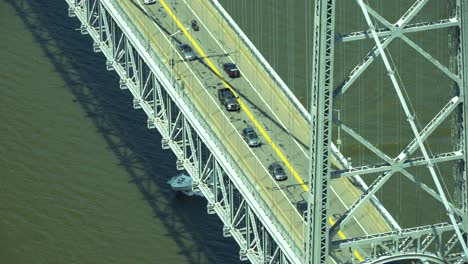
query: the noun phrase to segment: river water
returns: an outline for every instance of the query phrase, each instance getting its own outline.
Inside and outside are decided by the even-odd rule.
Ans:
[[[119,91],[117,74],[105,70],[105,60],[101,54],[93,54],[90,37],[79,35],[77,19],[68,18],[65,1],[0,0],[0,60],[1,95],[0,100],[0,201],[0,263],[238,263],[238,247],[232,239],[222,237],[222,226],[216,216],[206,215],[206,200],[177,195],[168,189],[165,182],[176,173],[174,157],[170,151],[162,151],[158,132],[147,129],[144,112],[132,109],[132,99],[128,91]],[[305,105],[308,101],[306,65],[303,52],[304,12],[303,1],[225,1],[226,8],[244,29]],[[387,188],[394,188],[396,195],[388,199],[391,209],[398,211],[398,204],[412,195],[404,196],[404,183],[394,182]],[[424,215],[423,210],[416,210],[415,214],[405,218],[407,223],[420,222]],[[343,109],[363,108],[362,104],[355,106],[342,99]],[[361,153],[358,147],[344,144],[344,149],[351,153]],[[363,132],[368,116],[363,114],[357,117]],[[380,107],[380,123],[386,118],[388,106]],[[358,90],[354,97],[365,98],[365,92]],[[437,15],[443,4],[431,7]],[[339,7],[340,15],[349,12],[346,7]],[[424,101],[417,109],[435,103]],[[345,53],[345,48],[338,48],[337,52]],[[421,78],[419,87],[427,83]],[[364,52],[366,46],[362,45],[358,48]],[[442,144],[447,134],[441,134]],[[423,94],[421,87],[415,93]],[[403,130],[397,137],[405,136]],[[382,95],[376,101],[383,102]],[[420,194],[414,199],[423,199]],[[400,10],[408,6],[403,3]]]

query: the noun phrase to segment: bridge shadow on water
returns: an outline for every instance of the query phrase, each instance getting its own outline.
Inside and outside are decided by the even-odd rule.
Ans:
[[[67,87],[90,119],[113,153],[118,159],[121,166],[130,177],[129,183],[134,184],[141,193],[145,202],[150,206],[155,216],[163,224],[169,240],[173,240],[179,249],[180,254],[190,263],[238,263],[238,247],[232,238],[222,238],[222,224],[216,216],[206,215],[206,202],[203,198],[188,197],[177,195],[165,184],[169,177],[177,173],[175,169],[175,157],[171,151],[161,151],[161,138],[157,131],[146,129],[146,116],[142,110],[133,111],[131,94],[127,91],[119,91],[117,73],[105,71],[105,59],[103,55],[92,53],[92,39],[88,36],[83,36],[75,30],[80,27],[77,19],[68,17],[67,4],[63,1],[34,0],[4,0],[16,10],[17,15],[21,18],[39,46],[65,82]],[[164,241],[159,241],[160,246],[164,247]]]

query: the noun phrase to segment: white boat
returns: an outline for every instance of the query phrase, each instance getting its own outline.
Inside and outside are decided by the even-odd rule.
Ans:
[[[191,177],[187,175],[183,174],[179,174],[179,175],[174,176],[167,182],[171,187],[173,190],[178,191],[192,191],[192,181],[193,181]]]
[[[167,182],[171,187],[174,191],[179,191],[183,193],[188,196],[199,196],[203,197],[203,194],[198,190],[193,190],[192,181],[193,183],[192,177],[189,176],[184,174],[181,174],[174,176]]]

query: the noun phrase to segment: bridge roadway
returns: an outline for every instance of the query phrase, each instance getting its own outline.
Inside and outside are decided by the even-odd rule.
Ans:
[[[270,205],[280,222],[291,235],[301,249],[304,244],[305,221],[295,208],[296,203],[306,198],[308,177],[307,176],[308,165],[309,123],[301,115],[295,105],[290,101],[209,1],[205,0],[157,0],[155,4],[144,5],[142,0],[120,0],[119,2],[133,22],[148,39],[148,48],[152,48],[169,63],[171,57],[175,59],[174,74],[183,85],[185,93],[194,103],[237,162],[258,188],[258,193]],[[372,204],[368,202],[357,213],[354,218],[334,239],[391,231],[390,227]],[[329,223],[333,224],[336,217],[343,213],[362,192],[347,179],[340,179],[332,181]],[[217,88],[231,87],[238,93],[242,108],[240,112],[227,112],[220,104],[217,98]],[[254,127],[264,144],[258,148],[249,148],[240,135],[241,129],[247,126]],[[288,175],[288,180],[281,182],[274,181],[266,169],[274,161],[282,162]],[[185,63],[175,49],[179,43],[187,43],[193,48],[199,59]],[[232,61],[237,64],[241,72],[242,78],[230,79],[222,70],[221,64]],[[199,22],[200,30],[196,32],[190,29],[190,22],[193,18]],[[362,260],[361,253],[354,251],[356,258]]]

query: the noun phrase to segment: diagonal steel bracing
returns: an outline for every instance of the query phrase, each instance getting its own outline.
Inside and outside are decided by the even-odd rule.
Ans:
[[[395,172],[401,170],[402,165],[417,148],[418,146],[418,142],[415,138],[400,154],[397,158],[390,162],[390,168],[377,178],[369,188],[348,210],[336,223],[334,228],[332,228],[332,234],[335,233],[340,225],[344,225],[351,220],[351,216],[375,194]],[[419,139],[424,140],[436,129],[455,108],[459,101],[459,97],[454,97],[432,120],[424,129],[420,131]],[[357,138],[364,146],[376,149],[356,133],[352,132],[351,135]],[[427,161],[426,158],[423,164],[435,163],[431,160]],[[345,127],[345,131],[352,131],[352,129],[347,130]],[[387,159],[385,154],[381,154]]]
[[[338,85],[334,92],[334,96],[342,95],[377,57],[381,58],[409,125],[414,135],[414,139],[408,145],[398,156],[392,159],[366,139],[344,124],[339,120],[333,120],[341,129],[381,159],[382,163],[358,166],[332,172],[332,178],[381,173],[371,185],[336,222],[330,229],[330,236],[334,236],[342,226],[346,225],[355,215],[359,208],[367,202],[395,173],[399,172],[428,194],[441,203],[447,212],[449,223],[442,223],[443,230],[436,225],[425,228],[405,229],[387,235],[376,234],[364,239],[348,240],[349,250],[356,249],[358,245],[368,253],[370,249],[372,254],[366,254],[370,259],[378,259],[384,256],[414,253],[421,256],[429,256],[452,263],[462,263],[468,254],[466,238],[467,234],[466,229],[467,216],[466,209],[466,168],[466,151],[462,149],[463,143],[458,145],[453,152],[439,153],[434,155],[429,153],[426,140],[449,116],[453,118],[459,116],[461,121],[459,137],[461,142],[466,142],[466,101],[464,94],[467,88],[463,78],[464,68],[463,57],[466,51],[463,40],[464,26],[464,17],[463,8],[468,1],[454,1],[456,9],[452,18],[431,22],[425,22],[413,24],[408,24],[424,7],[429,1],[416,1],[396,23],[392,24],[361,0],[357,0],[370,30],[337,35],[336,41],[343,42],[372,38],[376,44],[360,64],[355,67],[347,78]],[[423,129],[419,130],[415,121],[415,117],[408,106],[407,98],[403,95],[401,84],[397,79],[395,70],[389,62],[385,51],[390,41],[397,37],[401,39],[436,67],[450,79],[458,92],[452,98]],[[405,35],[409,33],[444,28],[449,27],[459,27],[460,46],[458,50],[459,54],[456,58],[458,68],[445,66]],[[460,171],[454,171],[458,178],[456,192],[458,198],[457,202],[449,202],[439,180],[441,176],[434,168],[437,163],[460,161]],[[430,188],[406,170],[416,166],[426,166],[435,185],[435,189]],[[395,242],[395,238],[407,232],[411,231],[412,238],[408,237],[393,246],[384,240]],[[371,16],[387,28],[376,29],[372,21]],[[410,158],[417,149],[422,153],[422,157]],[[333,246],[342,245],[342,241],[337,240],[332,242]],[[463,252],[452,252],[456,247]]]
[[[436,172],[431,161],[426,147],[419,134],[419,132],[413,118],[413,114],[410,111],[399,84],[396,78],[393,74],[393,69],[392,69],[388,60],[386,57],[385,53],[380,45],[380,41],[373,30],[374,41],[375,40],[381,51],[381,55],[388,72],[393,85],[398,95],[401,104],[408,119],[409,123],[418,143],[420,149],[423,154],[424,158],[428,163],[428,168],[433,179],[440,196],[443,204],[459,240],[465,255],[468,260],[468,247],[458,225],[457,220],[455,217],[454,213],[451,209],[445,193],[440,182],[439,177]],[[365,8],[363,8],[363,12],[370,27],[373,28],[372,23],[366,12]],[[359,1],[362,7],[362,0]]]
[[[340,122],[339,120],[334,120],[343,130],[386,162],[386,163],[375,164],[352,168],[346,170],[334,171],[330,174],[332,178],[347,177],[359,175],[364,175],[372,173],[389,172],[395,168],[429,194],[442,203],[442,198],[436,194],[434,190],[419,182],[403,168],[407,168],[417,166],[428,165],[430,161],[434,164],[454,160],[458,160],[463,157],[461,152],[442,153],[434,157],[431,157],[429,161],[425,160],[424,157],[409,159],[408,158],[418,147],[416,139],[413,140],[398,157],[397,162],[395,162],[389,157],[353,130]],[[457,105],[461,102],[460,98],[457,96],[450,100],[426,126],[420,133],[421,140],[426,140],[437,127],[455,110]],[[361,204],[356,206],[362,205],[368,199],[365,199]],[[454,209],[459,215],[459,210]],[[385,183],[382,181],[380,187]],[[454,207],[450,205],[452,209]]]
[[[458,83],[460,80],[458,76],[452,72],[446,67],[439,62],[439,61],[434,58],[428,53],[418,45],[407,37],[403,35],[400,37],[410,46],[414,49],[420,54],[434,65],[441,71],[444,73],[454,81]]]
[[[356,66],[350,73],[348,77],[340,84],[335,89],[333,93],[334,97],[344,94],[347,90],[377,58],[380,55],[381,49],[379,49],[378,45],[375,45],[368,54],[364,57],[363,61]],[[420,0],[415,2],[395,24],[392,28],[393,28],[392,34],[388,36],[384,37],[380,43],[382,49],[386,48],[399,34],[400,36],[402,32],[394,30],[402,28],[408,24],[414,16],[416,16],[421,9],[427,4],[428,0]],[[389,22],[382,18],[381,16],[375,15],[375,18],[379,20],[380,19],[382,23],[389,25]],[[372,10],[373,15],[378,13],[374,11],[369,7],[363,3],[364,10]],[[372,31],[376,34],[374,26],[370,32]]]
[[[407,26],[399,26],[398,23],[394,26],[388,21],[367,5],[363,4],[366,8],[367,12],[388,28],[388,34],[380,34],[379,30],[375,29],[374,31],[371,30],[367,32],[371,37],[374,33],[378,37],[389,35],[393,35],[398,37],[405,41],[406,43],[427,59],[448,76],[456,82],[459,82],[459,79],[457,75],[453,73],[447,68],[425,51],[418,45],[407,37],[404,33],[410,33],[404,28]],[[457,25],[456,20],[454,21],[447,21],[444,23],[434,23],[440,26],[436,29]],[[424,6],[425,2],[420,2],[419,8],[415,8],[416,12],[419,12],[423,6]],[[424,27],[425,30],[431,30],[435,29],[435,25],[433,23],[431,27]],[[413,32],[418,32],[423,30],[416,30],[416,28],[423,29],[413,26]]]

